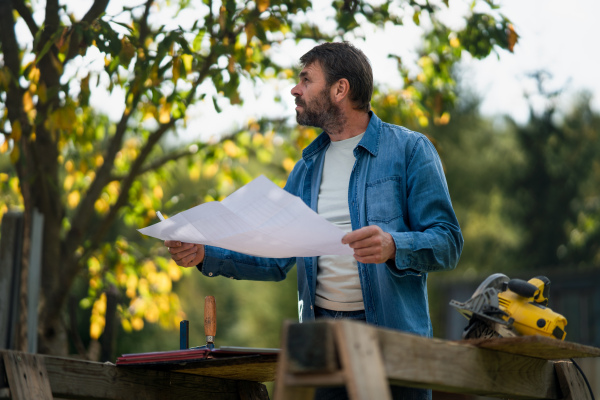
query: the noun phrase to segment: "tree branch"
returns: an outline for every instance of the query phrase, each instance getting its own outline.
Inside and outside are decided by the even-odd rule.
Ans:
[[[59,28],[60,21],[59,16],[59,5],[58,0],[47,0],[46,4],[45,25],[45,29],[47,37],[50,38],[55,31]]]
[[[144,11],[143,17],[141,18],[140,25],[140,45],[143,45],[147,36],[149,33],[148,23],[148,19],[150,11],[150,8],[153,2],[153,0],[147,0]]]
[[[189,156],[193,153],[186,149],[175,152],[155,160],[151,163],[139,169],[138,175],[142,175],[147,172],[155,170],[162,166],[171,161],[175,161],[183,157]],[[125,175],[112,175],[110,181],[123,181],[129,174]]]
[[[90,23],[97,19],[101,15],[105,12],[107,6],[110,0],[95,0],[90,8],[84,16],[81,21],[84,22]]]
[[[31,11],[29,7],[22,1],[16,0],[12,0],[13,7],[19,14],[23,19],[27,25],[33,37],[35,38],[39,30],[39,28],[33,19]]]
[[[94,235],[87,246],[87,253],[98,247],[100,242],[113,223],[120,209],[127,204],[131,187],[139,175],[143,164],[149,155],[153,148],[167,131],[174,126],[176,120],[172,119],[169,123],[163,124],[154,132],[150,136],[136,159],[130,169],[130,173],[125,177],[121,184],[120,192],[116,202],[111,207],[109,212],[98,229],[94,233]],[[82,258],[85,258],[89,255],[85,254]]]

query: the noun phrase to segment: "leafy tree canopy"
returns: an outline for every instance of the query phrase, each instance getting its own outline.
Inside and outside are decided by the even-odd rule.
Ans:
[[[298,151],[318,133],[312,129],[299,129],[286,136],[278,121],[253,121],[244,131],[215,143],[197,142],[178,147],[169,145],[166,136],[186,125],[190,105],[210,101],[218,112],[222,101],[241,104],[240,83],[274,79],[293,80],[298,71],[275,60],[283,41],[359,40],[364,29],[411,23],[423,26],[423,42],[417,54],[416,74],[389,48],[406,83],[397,93],[377,93],[375,110],[397,109],[391,122],[413,121],[420,126],[448,123],[455,87],[451,74],[452,67],[465,52],[478,59],[503,49],[511,50],[518,36],[493,0],[474,0],[459,27],[450,27],[440,16],[449,9],[449,1],[405,0],[376,1],[332,0],[334,29],[327,32],[309,19],[314,2],[307,0],[184,0],[176,1],[148,0],[107,13],[110,0],[95,0],[81,18],[76,16],[70,6],[57,1],[4,0],[0,2],[0,132],[2,136],[1,210],[21,206],[25,213],[25,238],[29,237],[33,209],[39,210],[44,216],[40,321],[40,352],[67,352],[62,319],[69,294],[90,310],[89,335],[93,341],[101,336],[109,313],[116,312],[124,330],[141,330],[145,322],[159,322],[166,327],[175,327],[183,315],[172,284],[185,272],[170,262],[159,244],[151,248],[134,230],[154,222],[154,210],[178,210],[182,196],[165,197],[165,187],[175,178],[169,162],[187,157],[189,178],[199,184],[193,198],[187,197],[189,203],[220,199],[259,173],[256,162],[271,165],[270,176],[280,182],[298,157]],[[114,122],[89,106],[92,90],[123,93],[122,115]],[[102,61],[102,68],[94,69],[84,63],[96,53]],[[179,16],[192,14],[196,17],[191,24],[175,24]],[[110,293],[118,298],[117,306],[110,305]],[[28,33],[17,36],[17,27],[23,26]],[[28,253],[24,251],[23,266],[27,266]],[[214,88],[209,96],[203,85]]]

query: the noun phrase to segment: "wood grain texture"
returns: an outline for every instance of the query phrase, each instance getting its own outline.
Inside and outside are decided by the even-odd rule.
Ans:
[[[377,329],[364,323],[347,320],[340,320],[334,327],[337,341],[336,346],[343,372],[345,376],[346,386],[350,400],[368,400],[372,399],[391,400],[391,392],[384,368],[383,358],[379,344]]]
[[[9,386],[11,398],[15,400],[27,400],[31,399],[42,400],[52,400],[53,396],[48,378],[48,374],[44,362],[44,357],[20,352],[3,352],[2,356]]]
[[[589,390],[577,369],[571,361],[560,361],[555,363],[556,372],[560,386],[563,395],[562,400],[592,400]]]
[[[553,363],[546,360],[479,348],[466,344],[422,337],[395,331],[379,329],[379,339],[381,344],[387,375],[391,381],[404,386],[421,387],[451,392],[483,395],[493,397],[552,399],[558,399],[560,394],[556,380]]]
[[[271,355],[259,355],[247,356],[224,359],[212,359],[185,363],[183,364],[165,365],[161,368],[181,373],[221,378],[259,382],[270,382],[275,380],[277,360],[277,354]]]
[[[112,364],[91,362],[55,357],[45,357],[52,393],[57,397],[75,399],[110,399],[118,400],[122,399],[169,400],[201,399],[212,400],[239,400],[237,382],[233,380],[222,379],[165,371],[148,370],[141,368],[129,368],[117,367]]]
[[[481,348],[489,349],[503,352],[522,355],[549,360],[558,360],[574,358],[596,357],[600,357],[600,348],[564,341],[542,336],[523,336],[521,337],[464,340],[460,342]]]
[[[424,337],[387,329],[377,328],[355,321],[333,321],[304,323],[303,329],[295,329],[293,323],[284,328],[276,386],[283,388],[276,394],[275,399],[286,399],[285,395],[292,394],[301,398],[297,388],[311,386],[346,385],[352,398],[369,398],[362,393],[369,393],[373,398],[385,398],[384,394],[379,393],[374,397],[373,391],[387,386],[387,381],[395,385],[432,389],[449,393],[457,393],[516,399],[562,399],[563,392],[557,378],[554,359],[565,356],[576,355],[593,356],[600,353],[600,349],[542,337],[509,338],[491,341],[466,341],[456,342]],[[320,351],[332,353],[320,357],[312,364],[308,355],[309,350],[295,347],[293,357],[302,361],[301,372],[290,368],[288,342],[293,339],[287,336],[292,332],[308,332],[313,325],[320,333],[314,337],[327,337],[322,331],[324,325],[335,332],[334,346],[316,346]],[[321,373],[322,359],[339,358],[339,370]],[[581,377],[569,375],[565,378],[575,380],[571,385],[575,388],[582,383]],[[373,389],[367,389],[372,382],[384,379]],[[373,355],[380,354],[380,362]],[[378,363],[384,365],[382,371]]]

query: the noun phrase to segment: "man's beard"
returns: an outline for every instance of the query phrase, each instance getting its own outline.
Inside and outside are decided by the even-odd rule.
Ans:
[[[303,108],[302,112],[296,111],[296,119],[298,124],[320,128],[331,134],[337,133],[343,126],[344,118],[340,108],[330,100],[330,87],[326,87],[319,93],[318,97],[311,101],[311,105],[307,105],[305,101],[299,97],[294,101]]]

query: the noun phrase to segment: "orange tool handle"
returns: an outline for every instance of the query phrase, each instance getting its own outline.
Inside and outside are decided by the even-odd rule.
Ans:
[[[214,296],[205,296],[204,317],[204,328],[206,336],[216,336],[216,329],[217,325],[216,318],[216,305]]]

